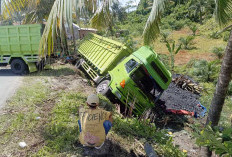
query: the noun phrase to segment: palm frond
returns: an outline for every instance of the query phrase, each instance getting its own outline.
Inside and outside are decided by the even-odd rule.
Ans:
[[[40,47],[39,51],[42,57],[45,57],[53,52],[53,47],[57,37],[59,36],[61,40],[61,43],[67,44],[66,37],[66,32],[64,27],[68,26],[72,34],[72,19],[73,11],[77,14],[76,16],[80,17],[82,13],[82,9],[86,8],[84,7],[89,7],[90,3],[85,3],[85,0],[56,0],[49,15],[45,29],[43,33],[42,38],[40,43]],[[94,26],[98,26],[100,25],[105,26],[105,21],[110,21],[110,15],[109,10],[110,6],[112,6],[113,2],[118,1],[116,0],[91,0],[93,7],[92,5],[91,11],[96,11],[96,12],[94,17],[91,19],[98,24]],[[99,9],[97,11],[92,8],[98,8],[99,5],[103,6]],[[98,19],[102,19],[103,16],[104,17],[103,21],[102,21]]]
[[[98,28],[96,29],[102,30],[102,29],[107,27],[110,22],[112,22],[112,16],[110,12],[110,8],[112,7],[113,3],[119,3],[118,0],[104,0],[98,3],[99,5],[100,3],[100,7],[98,8],[93,16],[90,21],[93,28]]]
[[[4,0],[2,3],[2,14],[3,14],[5,18],[10,17],[14,14],[14,13],[19,12],[23,9],[31,7],[31,5],[33,5],[38,1],[40,0]]]
[[[231,22],[232,6],[232,0],[215,0],[216,5],[215,12],[215,16],[216,20],[222,28],[223,25],[224,26],[230,22]]]
[[[149,17],[146,23],[143,34],[144,42],[145,45],[148,45],[153,41],[158,38],[159,34],[160,34],[160,30],[159,25],[161,21],[161,16],[165,8],[165,3],[169,0],[154,0],[151,12]]]

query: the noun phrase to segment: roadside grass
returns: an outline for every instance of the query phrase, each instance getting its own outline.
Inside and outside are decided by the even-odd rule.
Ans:
[[[55,65],[52,69],[30,74],[25,77],[22,84],[14,96],[8,101],[6,106],[0,114],[0,147],[1,155],[12,156],[25,156],[29,154],[34,151],[37,151],[35,147],[44,143],[44,140],[42,135],[45,124],[47,123],[50,116],[50,112],[52,109],[56,101],[56,99],[59,95],[59,92],[55,92],[51,90],[51,85],[47,76],[57,77],[62,76],[75,74],[75,70],[70,65],[60,66]],[[23,150],[19,147],[18,143],[24,141],[28,144],[27,148]]]
[[[27,139],[30,134],[34,132],[38,128],[37,126],[40,122],[35,118],[40,116],[40,109],[37,105],[41,103],[48,98],[50,92],[48,86],[44,83],[37,79],[25,78],[23,85],[19,89],[14,97],[8,102],[7,106],[0,115],[1,116],[0,121],[0,137],[1,135],[0,142],[1,143],[0,150],[2,155],[14,155],[12,150],[19,148],[18,143]],[[34,142],[32,136],[31,141],[29,142]]]

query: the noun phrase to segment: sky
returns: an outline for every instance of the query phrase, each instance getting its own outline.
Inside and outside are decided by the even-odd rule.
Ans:
[[[138,5],[138,4],[140,0],[119,0],[120,3],[124,6],[125,6],[127,2],[131,1],[134,2],[130,5]]]

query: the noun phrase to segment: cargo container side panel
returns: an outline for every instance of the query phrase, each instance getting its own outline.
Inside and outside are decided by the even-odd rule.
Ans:
[[[78,50],[80,53],[87,61],[90,65],[99,70],[100,74],[104,74],[108,71],[115,67],[120,60],[125,56],[127,56],[131,53],[128,48],[123,45],[122,44],[117,42],[97,35],[91,34],[89,34],[80,44]]]
[[[22,25],[20,26],[0,26],[0,54],[3,55],[21,56],[22,55],[38,55],[39,41],[40,43],[41,35],[41,25]]]

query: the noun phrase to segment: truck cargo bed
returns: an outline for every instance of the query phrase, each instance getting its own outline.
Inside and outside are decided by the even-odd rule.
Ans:
[[[116,41],[111,40],[92,33],[83,39],[78,48],[78,51],[89,65],[96,71],[97,71],[99,75],[104,75],[109,71],[113,69],[120,61],[123,58],[129,56],[132,52],[132,50],[131,50],[122,44]]]

